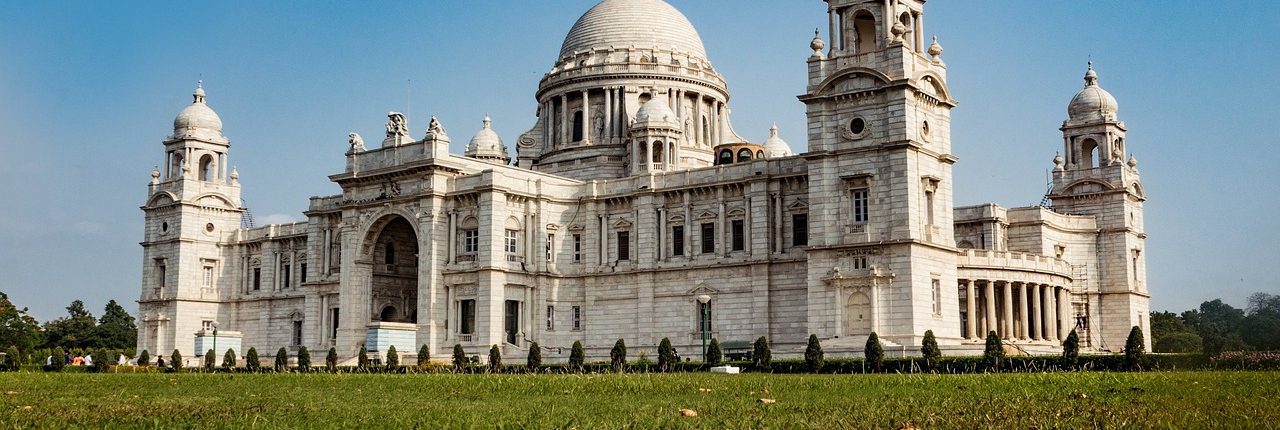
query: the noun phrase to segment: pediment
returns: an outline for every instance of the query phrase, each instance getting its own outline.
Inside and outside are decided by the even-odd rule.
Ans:
[[[718,215],[714,212],[710,211],[704,211],[695,217],[695,218],[700,220],[705,219],[710,219],[718,217],[716,216]]]
[[[617,229],[626,229],[632,227],[633,225],[631,222],[625,219],[619,219],[611,225]]]
[[[807,200],[803,199],[798,199],[786,207],[791,210],[807,210],[809,206]]]

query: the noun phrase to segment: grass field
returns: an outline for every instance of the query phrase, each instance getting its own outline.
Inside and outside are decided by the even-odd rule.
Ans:
[[[0,374],[0,427],[11,428],[589,428],[898,428],[908,423],[917,428],[1264,428],[1280,425],[1280,372],[1184,372],[962,375],[726,375],[696,374],[640,375],[450,375],[208,374],[65,374],[21,372]],[[696,410],[697,417],[681,416],[679,409]],[[775,404],[760,403],[760,398],[775,399]]]

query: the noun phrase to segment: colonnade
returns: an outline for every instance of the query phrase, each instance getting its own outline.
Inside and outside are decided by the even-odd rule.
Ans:
[[[961,311],[965,316],[962,331],[965,338],[971,340],[983,340],[988,332],[995,331],[1001,339],[1010,340],[1045,341],[1057,342],[1065,338],[1071,330],[1074,319],[1071,314],[1070,292],[1065,286],[1028,282],[979,279],[958,279],[964,302]]]
[[[606,86],[608,87],[572,91],[549,97],[542,102],[541,110],[546,116],[543,131],[543,141],[557,148],[575,143],[584,145],[620,143],[627,138],[630,120],[627,112],[639,108],[627,106],[627,89],[621,86]],[[716,97],[692,91],[672,88],[668,96],[668,104],[677,115],[676,121],[685,135],[683,141],[692,146],[713,147],[723,142],[725,104]],[[602,105],[595,105],[599,112],[591,110],[594,97],[602,97]],[[599,130],[595,130],[595,113],[600,113],[602,123]],[[580,111],[582,118],[575,131],[573,117]],[[583,137],[580,141],[574,141],[573,136],[576,131]],[[578,105],[571,107],[571,99],[581,101]]]

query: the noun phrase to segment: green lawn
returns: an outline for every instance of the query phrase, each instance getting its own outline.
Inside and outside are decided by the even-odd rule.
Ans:
[[[1280,422],[1280,372],[1188,372],[956,375],[722,375],[700,374],[646,375],[478,375],[64,374],[0,373],[0,427],[31,428],[511,428],[897,428],[910,421],[918,428],[1142,428],[1271,427]],[[696,410],[697,417],[681,417],[681,408]],[[776,399],[774,404],[760,404],[759,398]]]

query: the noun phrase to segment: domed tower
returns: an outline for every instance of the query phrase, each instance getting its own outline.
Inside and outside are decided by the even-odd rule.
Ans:
[[[146,203],[141,207],[145,214],[145,228],[142,242],[144,261],[142,288],[139,305],[142,316],[137,348],[152,351],[180,350],[185,357],[195,355],[193,334],[207,328],[202,323],[219,319],[219,308],[215,301],[232,293],[230,273],[238,262],[226,261],[219,244],[224,243],[239,229],[243,211],[238,174],[234,169],[227,172],[229,141],[222,133],[222,123],[218,115],[207,105],[202,84],[197,84],[192,104],[183,109],[173,121],[173,133],[164,140],[164,168],[152,170]]]
[[[670,109],[668,100],[664,96],[651,99],[637,110],[635,118],[629,129],[632,159],[631,165],[634,172],[638,174],[675,170],[677,166],[676,160],[680,159],[683,133],[678,122],[678,115]]]
[[[500,137],[491,127],[491,119],[486,115],[483,120],[483,128],[474,136],[466,147],[464,154],[465,156],[503,165],[509,164],[510,160],[507,150]]]
[[[664,150],[671,170],[712,165],[712,148],[723,142],[745,141],[733,132],[728,119],[729,92],[722,76],[712,67],[697,31],[683,14],[662,0],[603,0],[580,17],[565,38],[558,59],[540,83],[536,96],[539,105],[537,125],[518,139],[518,166],[583,180],[617,178],[651,171],[652,163],[639,162],[645,146],[630,134],[640,109],[652,100],[663,100],[674,115],[664,127],[674,125],[683,135],[674,150]]]
[[[1103,348],[1116,349],[1122,347],[1132,326],[1139,326],[1149,333],[1149,291],[1146,284],[1144,212],[1145,193],[1141,183],[1136,159],[1131,154],[1126,161],[1126,126],[1118,117],[1118,104],[1115,98],[1099,85],[1098,75],[1090,62],[1084,78],[1084,86],[1072,99],[1068,107],[1068,118],[1062,125],[1064,153],[1054,158],[1053,183],[1049,196],[1054,210],[1063,213],[1094,216],[1099,230],[1097,267],[1086,267],[1093,283],[1087,286],[1089,297],[1088,304],[1078,304],[1097,308],[1074,310],[1077,315],[1088,314],[1093,322],[1090,326],[1102,328],[1101,333],[1090,333],[1091,337],[1100,339]]]

